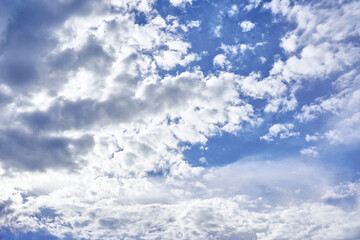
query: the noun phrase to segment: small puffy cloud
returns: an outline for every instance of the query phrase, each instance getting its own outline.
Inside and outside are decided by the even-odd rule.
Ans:
[[[215,27],[214,31],[214,35],[218,38],[222,37],[221,36],[221,29],[222,27],[223,26],[219,25]]]
[[[261,63],[264,63],[268,60],[264,57],[262,56],[258,59],[260,59]]]
[[[194,61],[199,59],[199,56],[195,54],[191,54],[185,55],[180,51],[166,50],[165,51],[161,51],[158,55],[154,56],[154,58],[159,67],[160,67],[166,70],[169,70],[173,68],[178,65],[185,66]]]
[[[205,157],[201,157],[199,160],[199,162],[204,163],[208,162],[207,161]]]
[[[344,142],[344,139],[341,132],[337,130],[331,130],[325,133],[325,137],[327,138],[330,143],[335,144],[341,143]]]
[[[349,183],[342,183],[338,185],[327,188],[323,195],[322,194],[322,199],[326,200],[333,199],[348,199],[353,197],[357,198],[360,194],[360,182],[351,182]]]
[[[315,100],[315,102],[309,105],[305,105],[301,108],[301,112],[296,115],[296,118],[303,122],[306,122],[318,118],[327,114],[329,116],[329,124],[324,136],[331,144],[353,144],[359,142],[359,133],[356,126],[359,124],[360,120],[360,107],[359,102],[360,96],[359,83],[360,79],[358,74],[353,70],[342,75],[335,81],[333,85],[338,88],[338,92],[326,98],[319,98]],[[308,140],[311,140],[310,135]]]
[[[198,20],[192,20],[194,21],[189,21],[186,26],[190,28],[196,28],[200,27],[200,21]]]
[[[253,9],[258,7],[262,1],[263,0],[250,0],[248,1],[249,3],[243,8],[247,11],[249,11]]]
[[[261,79],[261,77],[260,73],[258,73],[252,72],[249,76],[243,77],[239,80],[239,85],[242,93],[253,98],[260,98],[258,99],[264,98],[268,96],[275,98],[282,96],[285,92],[286,92],[287,88],[284,82],[280,79],[272,77],[271,76],[264,79]]]
[[[319,138],[319,134],[315,133],[317,134],[313,135],[306,134],[305,140],[308,142],[313,142],[311,141],[315,142],[318,141],[320,137]]]
[[[249,21],[244,21],[240,23],[241,29],[242,27],[243,32],[247,32],[251,30],[255,27],[255,24]]]
[[[348,94],[344,95],[345,94],[341,93],[326,99],[324,99],[320,98],[310,105],[306,105],[302,106],[301,111],[300,113],[296,115],[296,118],[303,122],[309,121],[317,118],[322,114],[326,113],[330,113],[337,114],[341,112],[341,109],[344,109],[346,106],[348,101],[352,94]]]
[[[284,97],[280,96],[280,97],[269,100],[269,101],[264,110],[264,112],[268,113],[281,111],[282,112],[291,111],[297,108],[298,102],[295,96],[291,95],[287,97]]]
[[[186,54],[188,50],[191,46],[189,43],[181,41],[175,40],[171,41],[170,41],[165,44],[168,46],[169,50],[179,51],[180,52],[184,54]]]
[[[231,16],[232,16],[236,15],[239,11],[238,6],[236,5],[232,5],[230,10],[228,11],[228,15]]]
[[[360,122],[360,112],[356,112],[356,113],[344,118],[334,124],[333,123],[332,129],[325,133],[325,137],[333,144],[351,144],[349,145],[358,144],[360,141],[359,132],[357,126],[359,126]]]
[[[225,67],[230,65],[231,63],[227,60],[225,55],[223,54],[219,54],[215,56],[213,60],[213,65],[216,66],[220,67],[221,68],[225,68]]]
[[[220,47],[225,53],[232,56],[233,57],[239,54],[239,53],[244,54],[246,50],[254,50],[256,46],[249,45],[245,44],[229,45],[225,44],[222,43]]]
[[[282,13],[281,14],[285,15],[291,10],[290,7],[290,1],[288,0],[273,0],[270,2],[266,3],[263,5],[265,9],[266,8],[271,9],[273,13],[278,14]]]
[[[185,6],[186,3],[188,3],[192,4],[192,0],[170,0],[170,3],[174,6]]]
[[[351,46],[332,45],[326,42],[315,46],[310,44],[302,49],[299,56],[292,56],[285,62],[280,61],[275,64],[271,74],[282,74],[282,76],[289,81],[293,79],[301,80],[307,77],[324,79],[332,73],[341,71],[344,66],[351,66],[360,60],[357,54],[360,54],[360,48]]]
[[[300,153],[303,155],[313,157],[317,157],[319,154],[316,148],[317,147],[311,147],[307,148],[304,148],[300,150]]]
[[[162,27],[166,27],[166,21],[159,15],[157,16],[153,19],[152,18],[152,23],[155,25]]]
[[[359,32],[354,29],[359,29],[359,21],[356,21],[357,17],[354,13],[359,11],[359,5],[352,1],[346,4],[334,3],[330,4],[328,8],[323,8],[318,5],[298,5],[291,8],[289,0],[274,0],[264,5],[265,8],[271,9],[274,14],[280,14],[288,20],[295,23],[297,27],[286,34],[282,41],[281,45],[287,53],[300,52],[300,54],[290,56],[277,73],[282,73],[282,76],[288,79],[294,79],[301,80],[305,78],[310,78],[315,79],[324,78],[335,72],[340,72],[347,66],[351,66],[359,61],[359,48],[353,45],[342,41],[352,36],[358,36]]]
[[[292,52],[296,50],[297,48],[297,44],[296,46],[297,40],[297,35],[293,34],[289,35],[291,36],[287,36],[283,38],[282,37],[281,47],[287,52]]]
[[[286,124],[276,124],[272,126],[269,128],[269,132],[265,135],[259,138],[262,140],[268,141],[269,142],[274,140],[274,138],[279,136],[281,140],[282,139],[288,138],[292,136],[297,136],[301,133],[291,131],[294,127],[294,125],[290,123]]]

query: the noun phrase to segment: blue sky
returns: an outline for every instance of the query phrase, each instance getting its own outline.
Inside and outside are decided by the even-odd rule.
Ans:
[[[0,0],[0,167],[0,239],[245,239],[360,239],[360,70],[360,5],[358,1],[228,0],[222,1],[200,0],[118,0],[102,1],[58,0],[49,2],[44,0]]]

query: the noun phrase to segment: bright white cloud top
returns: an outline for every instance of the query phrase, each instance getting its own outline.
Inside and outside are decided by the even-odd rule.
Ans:
[[[240,23],[240,25],[243,30],[243,32],[247,32],[251,30],[255,27],[255,24],[249,21],[244,21]]]
[[[88,1],[0,0],[0,210],[0,239],[329,239],[360,239],[360,176],[360,3],[356,1],[319,1],[313,2],[282,0],[260,1],[155,0]]]

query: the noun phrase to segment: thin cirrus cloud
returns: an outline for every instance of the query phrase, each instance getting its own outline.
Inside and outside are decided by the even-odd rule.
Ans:
[[[359,42],[360,4],[356,1],[322,1],[314,3],[283,0],[238,2],[137,0],[133,1],[13,1],[5,1],[0,6],[0,190],[0,238],[21,239],[356,239],[360,237],[359,184],[357,157],[359,153]]]

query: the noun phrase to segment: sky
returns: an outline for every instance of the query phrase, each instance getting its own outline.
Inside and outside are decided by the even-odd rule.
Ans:
[[[360,240],[360,2],[355,0],[224,0],[220,1],[210,0],[0,0],[0,239],[13,240],[173,239],[268,240],[293,239]]]

